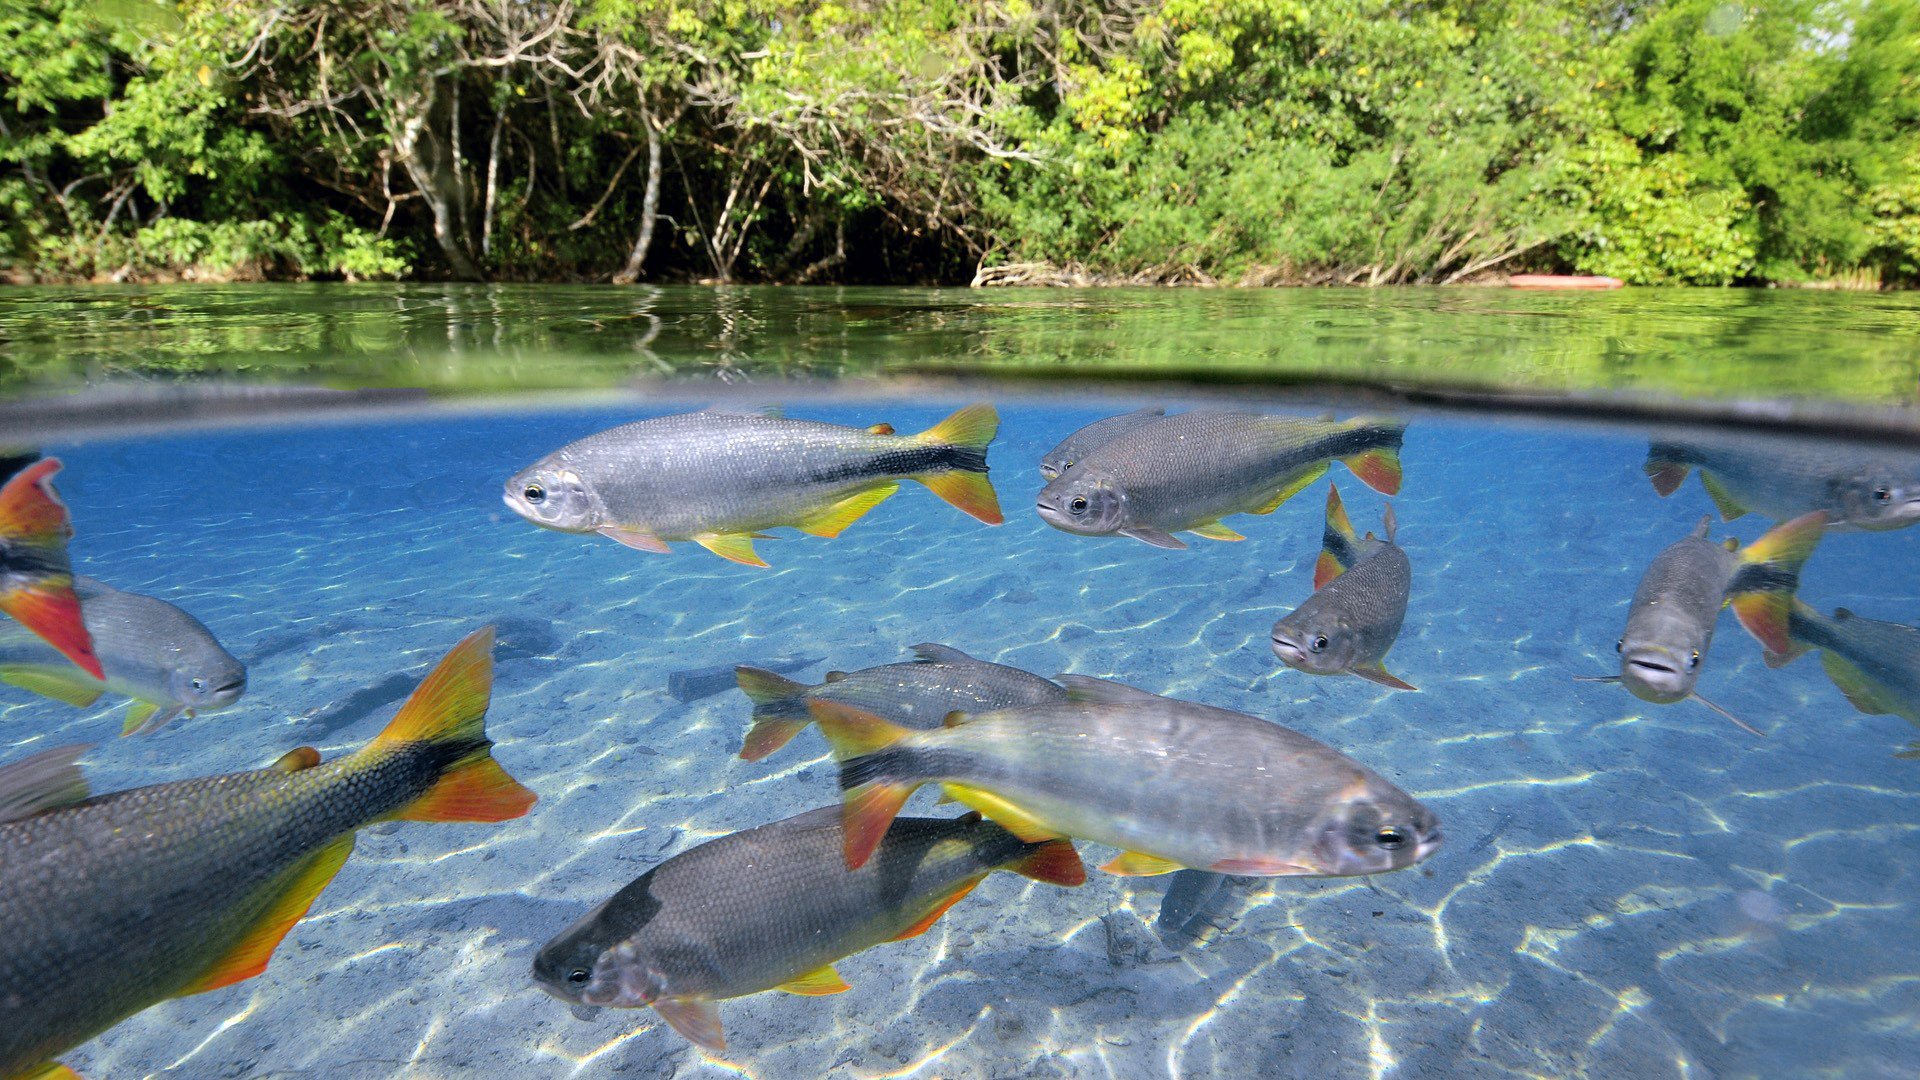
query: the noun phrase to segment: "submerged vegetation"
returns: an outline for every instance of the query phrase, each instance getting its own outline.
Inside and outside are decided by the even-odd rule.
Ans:
[[[20,280],[372,279],[1343,283],[1451,282],[1521,268],[1608,274],[1641,283],[1910,284],[1920,279],[1920,0],[1438,0],[1192,0],[803,3],[790,0],[316,0],[0,0],[0,271]]]

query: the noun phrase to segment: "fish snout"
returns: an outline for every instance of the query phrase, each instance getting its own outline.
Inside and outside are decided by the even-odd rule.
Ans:
[[[1697,676],[1698,661],[1685,660],[1663,647],[1623,650],[1621,661],[1621,683],[1637,697],[1655,704],[1669,704],[1683,699],[1691,693]]]
[[[1288,667],[1299,668],[1306,662],[1307,653],[1301,642],[1292,635],[1276,629],[1271,638],[1271,647],[1277,658]]]

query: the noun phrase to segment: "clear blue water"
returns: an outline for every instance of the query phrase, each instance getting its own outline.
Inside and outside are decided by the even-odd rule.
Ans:
[[[1771,737],[1758,740],[1692,703],[1658,707],[1572,676],[1607,674],[1635,584],[1649,560],[1711,508],[1696,480],[1662,500],[1644,478],[1645,433],[1415,420],[1406,438],[1399,536],[1415,567],[1410,613],[1388,665],[1421,693],[1277,669],[1268,628],[1310,593],[1326,480],[1267,517],[1230,520],[1249,540],[1174,551],[1056,532],[1032,512],[1039,455],[1076,427],[1136,403],[1025,404],[1006,399],[991,461],[1008,524],[989,529],[911,485],[837,538],[761,541],[768,572],[723,562],[688,543],[665,557],[531,527],[500,504],[504,478],[566,441],[675,406],[403,420],[43,446],[60,458],[82,572],[175,602],[200,617],[250,668],[249,692],[235,707],[120,740],[118,698],[79,710],[0,686],[0,761],[65,741],[99,742],[88,760],[96,791],[259,767],[302,743],[339,755],[374,736],[429,664],[471,628],[498,625],[495,756],[542,800],[527,817],[498,825],[377,825],[259,979],[150,1008],[63,1059],[89,1077],[1049,1076],[1521,1077],[1912,1076],[1920,1044],[1920,763],[1891,757],[1916,732],[1901,719],[1855,712],[1810,659],[1776,672],[1726,615],[1699,688]],[[761,764],[735,758],[749,706],[735,690],[685,704],[666,693],[672,673],[789,655],[824,658],[797,678],[900,660],[922,640],[1037,672],[1087,673],[1280,721],[1369,763],[1441,814],[1448,844],[1423,866],[1373,879],[1276,879],[1236,892],[1208,942],[1175,951],[1152,930],[1167,880],[1094,875],[1074,891],[995,874],[924,937],[871,950],[839,965],[853,991],[816,999],[769,993],[721,1004],[731,1049],[705,1056],[643,1010],[578,1021],[528,979],[533,949],[655,862],[705,840],[837,800],[833,769],[817,732]],[[1910,625],[1920,620],[1920,531],[1829,534],[1803,574],[1803,598]],[[793,403],[797,417],[920,430],[959,401]],[[1355,524],[1376,527],[1384,499],[1334,467]],[[1723,530],[1751,541],[1766,523],[1748,516]]]

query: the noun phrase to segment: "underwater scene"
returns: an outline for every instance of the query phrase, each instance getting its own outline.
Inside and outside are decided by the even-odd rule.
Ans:
[[[1900,445],[1714,429],[1488,419],[1407,409],[1311,409],[1239,395],[843,394],[738,393],[341,417],[325,422],[48,439],[6,450],[0,522],[0,1077],[1104,1077],[1909,1077],[1920,1050],[1920,453]]]

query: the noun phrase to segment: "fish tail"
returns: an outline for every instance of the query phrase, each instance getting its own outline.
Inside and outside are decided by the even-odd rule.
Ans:
[[[858,869],[868,861],[909,797],[926,780],[898,775],[907,755],[895,745],[913,732],[872,714],[837,702],[813,701],[809,707],[840,764],[840,785],[844,797],[843,824],[845,861],[849,869]]]
[[[507,774],[488,752],[492,744],[484,732],[484,716],[490,702],[494,630],[490,625],[469,635],[453,648],[418,686],[388,726],[359,755],[375,755],[423,745],[436,750],[443,761],[437,781],[427,792],[392,816],[402,820],[497,822],[522,816],[533,805],[537,797]]]
[[[1378,444],[1360,452],[1341,459],[1355,475],[1370,487],[1385,495],[1398,495],[1402,481],[1402,468],[1400,456],[1406,424],[1402,422],[1363,417],[1350,420],[1346,425],[1350,430],[1365,431],[1377,436]]]
[[[1337,577],[1352,565],[1359,540],[1337,491],[1337,487],[1329,484],[1326,512],[1326,525],[1323,534],[1323,549],[1316,563],[1314,583],[1316,589],[1324,587],[1326,583]]]
[[[1079,886],[1085,882],[1087,876],[1085,867],[1074,846],[1069,840],[1062,838],[1042,841],[1018,860],[1007,865],[1006,869],[1032,880],[1069,887]]]
[[[97,680],[106,677],[83,619],[80,602],[75,594],[66,543],[72,532],[69,515],[51,483],[51,476],[62,468],[58,459],[47,458],[25,468],[0,487],[0,548],[13,549],[10,587],[0,589],[0,613],[13,617]]]
[[[1769,654],[1787,655],[1792,649],[1790,630],[1792,607],[1801,569],[1822,536],[1828,518],[1823,511],[1817,511],[1778,525],[1737,554],[1741,564],[1728,588],[1727,598],[1741,624],[1760,642]]]
[[[805,693],[809,689],[806,685],[767,670],[741,665],[735,669],[739,687],[753,703],[753,725],[744,740],[739,755],[743,760],[758,761],[780,749],[811,722],[811,714],[807,711]]]
[[[1663,497],[1669,496],[1679,488],[1691,471],[1691,465],[1684,459],[1684,450],[1673,444],[1653,442],[1650,446],[1644,469],[1658,494]]]
[[[960,510],[988,524],[999,525],[1005,520],[987,473],[986,449],[998,432],[999,416],[990,403],[978,403],[958,410],[943,421],[911,438],[920,445],[949,449],[948,461],[938,470],[915,475],[911,477]]]

